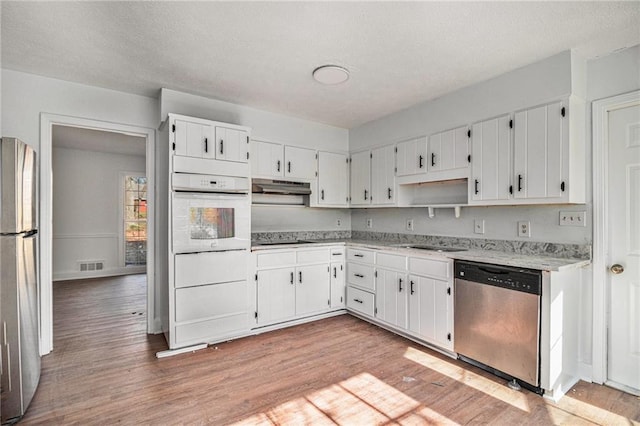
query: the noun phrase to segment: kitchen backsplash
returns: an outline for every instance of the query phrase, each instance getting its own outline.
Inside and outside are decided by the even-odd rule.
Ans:
[[[259,242],[269,241],[270,242],[300,240],[341,240],[345,239],[379,241],[403,243],[422,243],[437,246],[456,247],[460,248],[490,250],[526,255],[548,256],[558,258],[591,259],[591,245],[568,244],[520,241],[481,239],[439,236],[361,231],[293,231],[291,232],[260,232],[252,233],[252,240]]]
[[[528,255],[540,255],[561,258],[591,259],[591,245],[568,244],[537,242],[502,240],[481,239],[469,238],[423,235],[361,231],[351,231],[351,238],[360,240],[391,241],[401,243],[423,243],[431,245],[500,251]]]

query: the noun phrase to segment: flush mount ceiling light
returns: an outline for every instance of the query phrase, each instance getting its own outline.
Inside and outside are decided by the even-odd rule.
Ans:
[[[346,68],[334,65],[325,65],[317,68],[312,73],[315,80],[323,84],[328,85],[334,85],[342,83],[349,79],[349,72]]]

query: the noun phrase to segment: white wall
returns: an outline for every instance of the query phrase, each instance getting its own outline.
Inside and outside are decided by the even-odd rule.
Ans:
[[[272,232],[295,231],[347,231],[351,229],[351,215],[349,209],[306,208],[301,206],[252,206],[252,232]],[[336,225],[339,218],[341,225]]]
[[[79,272],[78,260],[103,260],[105,269],[100,275],[104,276],[125,273],[126,269],[121,258],[122,232],[121,214],[122,192],[121,172],[136,172],[144,176],[146,158],[142,156],[132,156],[54,147],[52,160],[53,172],[53,274],[54,280],[80,278],[96,275],[85,272]],[[137,267],[129,270],[143,272]]]
[[[252,138],[317,149],[347,151],[349,142],[349,130],[253,108],[184,93],[162,88],[160,100],[160,113],[159,122],[165,120],[168,113],[175,113],[252,127]]]

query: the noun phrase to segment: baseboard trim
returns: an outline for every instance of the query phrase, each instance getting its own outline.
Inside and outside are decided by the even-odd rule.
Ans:
[[[147,269],[146,266],[132,266],[134,267],[111,268],[100,271],[84,272],[74,271],[53,273],[52,281],[72,280],[92,278],[100,278],[116,276],[128,275],[146,273]]]

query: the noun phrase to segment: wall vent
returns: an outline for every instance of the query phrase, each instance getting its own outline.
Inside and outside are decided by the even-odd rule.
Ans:
[[[82,261],[78,261],[79,269],[80,272],[89,272],[100,271],[104,269],[104,261],[102,260],[84,260]]]

